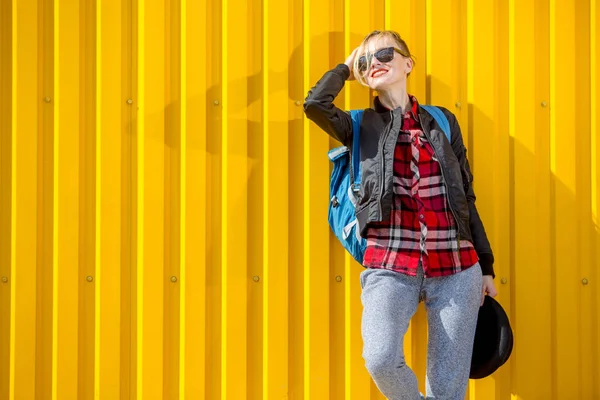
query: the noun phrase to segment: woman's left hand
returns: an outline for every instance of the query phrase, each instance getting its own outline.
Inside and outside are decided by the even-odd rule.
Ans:
[[[350,70],[350,74],[348,80],[353,80],[355,79],[354,70],[354,62],[358,49],[359,51],[360,46],[357,46],[347,58],[345,62],[345,63],[348,67]]]
[[[497,295],[497,291],[494,282],[493,277],[490,275],[484,275],[483,278],[483,283],[482,294],[481,305],[483,305],[485,298],[486,294],[492,297],[494,297]]]

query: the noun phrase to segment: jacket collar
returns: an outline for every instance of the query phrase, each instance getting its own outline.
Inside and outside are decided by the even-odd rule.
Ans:
[[[422,111],[417,100],[415,96],[409,94],[409,98],[411,102],[411,107],[409,111],[411,115],[415,120],[419,121],[420,112]],[[374,101],[374,109],[379,113],[385,113],[390,111],[390,109],[384,106],[379,99],[378,95]]]
[[[424,109],[420,107],[418,109],[418,113],[421,124],[421,128],[425,131],[426,130],[428,134],[429,133],[431,124],[433,120],[433,117]]]

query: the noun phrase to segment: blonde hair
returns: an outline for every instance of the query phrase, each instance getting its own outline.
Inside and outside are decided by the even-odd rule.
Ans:
[[[412,60],[414,66],[416,61],[414,56],[411,53],[405,41],[401,37],[398,32],[390,30],[382,30],[384,31],[375,30],[367,35],[363,40],[357,52],[354,60],[353,71],[355,77],[357,81],[366,86],[368,85],[365,79],[365,73],[359,71],[359,59],[367,53],[366,48],[368,42],[373,38],[378,39],[386,37],[390,37],[396,42],[401,55]],[[367,58],[367,71],[371,68],[372,58]]]

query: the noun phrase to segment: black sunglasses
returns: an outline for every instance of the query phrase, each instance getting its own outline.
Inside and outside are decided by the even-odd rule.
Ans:
[[[381,62],[388,62],[392,61],[394,57],[394,53],[397,52],[402,55],[406,57],[406,55],[400,50],[394,47],[384,48],[379,50],[372,54],[368,53],[360,57],[358,63],[358,68],[361,73],[366,71],[368,63],[366,58],[368,58],[369,63],[371,62],[373,57],[374,57]]]

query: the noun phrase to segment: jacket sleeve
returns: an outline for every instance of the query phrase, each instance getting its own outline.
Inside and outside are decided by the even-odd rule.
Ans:
[[[479,257],[483,275],[490,275],[496,277],[493,269],[494,257],[483,223],[476,207],[476,196],[473,189],[473,177],[467,157],[467,150],[464,144],[462,133],[456,117],[453,114],[450,121],[452,136],[452,147],[461,167],[461,174],[469,208],[470,228],[475,249]]]
[[[314,122],[322,129],[331,136],[346,145],[350,141],[352,134],[352,123],[350,115],[334,105],[333,101],[342,89],[350,73],[349,68],[344,64],[340,64],[333,69],[325,73],[324,75],[308,93],[304,103],[304,111],[307,117]]]

